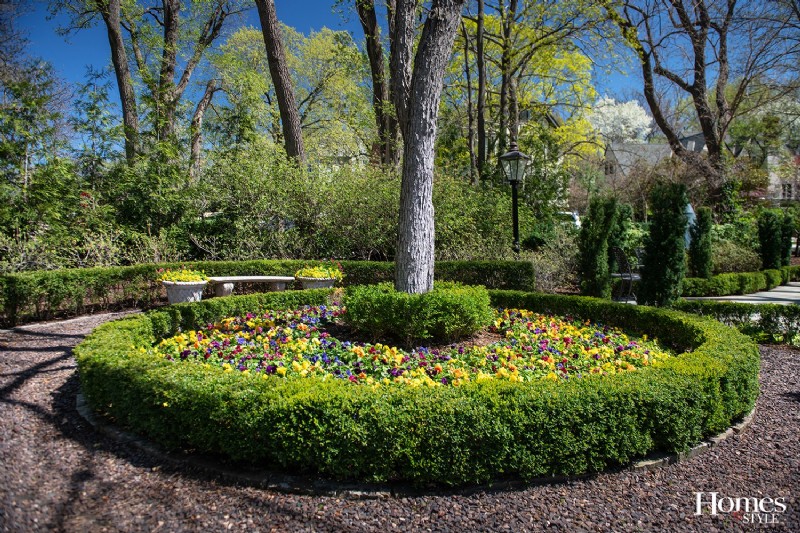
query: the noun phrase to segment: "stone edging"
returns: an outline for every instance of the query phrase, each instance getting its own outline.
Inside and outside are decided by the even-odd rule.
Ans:
[[[418,488],[409,484],[389,483],[376,484],[335,482],[307,476],[280,474],[266,470],[253,470],[245,472],[224,466],[203,458],[165,451],[146,439],[121,430],[107,423],[96,416],[86,403],[83,394],[79,391],[76,401],[76,408],[79,414],[99,432],[120,442],[132,445],[159,460],[178,466],[192,467],[214,475],[226,481],[287,493],[360,499],[378,499],[395,497],[418,496],[424,494],[455,494],[466,495],[481,492],[493,492],[523,488],[531,486],[559,483],[589,478],[596,474],[588,474],[577,476],[553,476],[541,477],[528,481],[516,480],[491,483],[457,489]],[[666,454],[655,454],[620,470],[635,471],[648,471],[691,459],[715,447],[728,438],[744,431],[752,423],[756,407],[739,422],[720,434],[704,441],[685,452]]]

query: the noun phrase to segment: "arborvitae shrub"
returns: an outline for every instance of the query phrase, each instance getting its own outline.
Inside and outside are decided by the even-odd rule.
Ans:
[[[611,294],[608,253],[608,239],[616,217],[616,199],[610,198],[593,197],[590,202],[587,214],[581,228],[579,239],[579,269],[581,280],[580,285],[582,294],[604,298],[609,298]]]
[[[344,302],[347,309],[346,321],[357,330],[377,341],[395,340],[410,346],[419,341],[451,341],[473,334],[490,323],[492,316],[489,297],[486,287],[462,285],[458,283],[436,281],[432,291],[422,294],[410,294],[396,291],[391,283],[351,287],[346,292]]]
[[[781,266],[789,266],[791,261],[792,241],[795,231],[795,218],[791,212],[786,212],[783,216],[781,238],[782,236],[781,249]]]
[[[654,188],[651,195],[650,203],[653,207],[653,213],[650,222],[650,231],[645,240],[645,248],[644,263],[641,274],[642,279],[639,290],[639,303],[661,306],[668,306],[680,296],[681,284],[685,274],[685,233],[688,220],[685,210],[688,202],[685,185],[679,184],[661,184]]]
[[[618,247],[626,252],[630,252],[631,250],[626,249],[625,242],[626,235],[629,231],[632,224],[633,212],[633,207],[629,204],[619,204],[617,207],[615,220],[610,232],[608,240],[608,248],[609,252],[608,256],[609,272],[616,272],[618,269],[614,255],[610,252],[614,247]]]
[[[778,210],[771,209],[762,211],[758,218],[758,232],[762,265],[762,269],[776,269],[781,267],[783,232],[782,226],[783,218],[782,213]]]
[[[712,274],[712,257],[711,242],[712,212],[710,208],[706,207],[701,207],[697,212],[697,216],[695,222],[690,228],[691,243],[689,249],[689,264],[693,277],[709,279]]]

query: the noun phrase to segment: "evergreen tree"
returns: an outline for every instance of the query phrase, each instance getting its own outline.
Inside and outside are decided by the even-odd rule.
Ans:
[[[783,220],[783,215],[779,210],[769,209],[761,212],[758,218],[758,231],[760,252],[763,269],[775,269],[780,268],[783,254],[782,252],[783,232],[782,224]]]
[[[789,266],[791,261],[792,244],[792,240],[795,234],[795,228],[796,222],[794,213],[790,211],[786,211],[784,214],[782,226],[781,259],[781,266]]]
[[[615,199],[595,196],[590,202],[587,214],[582,225],[579,238],[579,269],[581,280],[580,284],[582,294],[595,297],[610,298],[611,294],[611,283],[609,269],[608,248],[608,239],[615,222],[617,210]]]
[[[647,305],[668,306],[680,296],[682,282],[685,275],[685,235],[688,219],[685,211],[688,200],[685,186],[681,184],[660,184],[653,189],[650,200],[653,210],[650,220],[650,231],[645,240],[645,256],[641,275],[642,279],[639,291],[639,302]]]
[[[712,210],[708,207],[702,207],[697,211],[695,223],[690,228],[691,243],[689,249],[689,256],[690,270],[695,277],[709,279],[712,274],[711,235],[712,221]]]

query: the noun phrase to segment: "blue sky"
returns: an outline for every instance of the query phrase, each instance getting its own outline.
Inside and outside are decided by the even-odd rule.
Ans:
[[[48,20],[47,1],[33,2],[35,9],[20,19],[19,24],[27,33],[30,42],[28,50],[29,54],[43,59],[51,63],[63,78],[71,82],[83,82],[86,66],[90,65],[98,69],[110,64],[110,49],[102,22],[91,28],[83,30],[65,38],[56,34],[56,28],[67,21],[66,17],[60,16],[52,20]],[[358,41],[362,36],[360,24],[354,14],[342,14],[341,10],[334,12],[332,0],[276,0],[276,8],[280,21],[304,33],[326,27],[336,30],[347,30],[352,32]],[[260,27],[256,10],[254,6],[247,16],[245,24]]]
[[[86,66],[90,65],[97,70],[110,64],[110,50],[106,34],[101,22],[93,27],[76,33],[66,39],[56,34],[56,28],[66,23],[66,18],[62,16],[50,20],[46,7],[48,2],[42,0],[33,2],[34,10],[20,19],[19,24],[28,34],[30,44],[28,50],[29,55],[39,57],[51,63],[61,77],[69,82],[78,83],[83,82]],[[275,0],[278,17],[284,23],[304,33],[326,27],[336,30],[346,30],[351,32],[358,43],[364,36],[355,14],[344,8],[333,9],[334,0]],[[596,80],[601,94],[616,96],[618,100],[630,98],[631,90],[635,90],[641,83],[634,77],[630,79],[619,74]],[[245,23],[259,28],[258,16],[254,6],[247,16]]]

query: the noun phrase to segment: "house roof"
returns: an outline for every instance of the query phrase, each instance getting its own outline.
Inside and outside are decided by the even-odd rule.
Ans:
[[[671,156],[672,150],[668,144],[621,143],[615,142],[609,145],[606,154],[607,159],[613,158],[619,166],[622,173],[626,173],[634,167],[644,165],[652,167],[656,165],[662,160]]]

